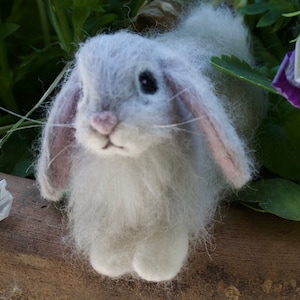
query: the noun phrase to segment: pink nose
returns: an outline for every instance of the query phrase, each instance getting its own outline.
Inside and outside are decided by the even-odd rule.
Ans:
[[[118,123],[118,121],[117,117],[114,113],[109,111],[104,111],[106,112],[96,113],[92,115],[90,120],[90,124],[92,127],[94,129],[103,135],[110,135]]]

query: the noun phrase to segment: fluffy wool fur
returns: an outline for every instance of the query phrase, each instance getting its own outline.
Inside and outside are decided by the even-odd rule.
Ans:
[[[58,200],[67,188],[70,192],[68,211],[72,234],[79,249],[86,254],[95,270],[102,274],[115,277],[128,273],[137,273],[141,278],[152,281],[170,280],[179,272],[187,256],[189,240],[197,238],[205,239],[207,228],[213,218],[221,193],[231,188],[239,189],[249,181],[253,173],[253,163],[248,153],[248,145],[263,114],[265,103],[260,91],[246,84],[226,76],[212,69],[209,60],[212,55],[233,54],[252,64],[248,41],[248,33],[240,17],[234,16],[230,10],[222,8],[216,10],[205,4],[196,9],[172,32],[147,38],[131,33],[123,32],[93,37],[83,44],[77,53],[74,65],[53,104],[43,135],[41,152],[37,169],[37,179],[43,196],[50,200]]]

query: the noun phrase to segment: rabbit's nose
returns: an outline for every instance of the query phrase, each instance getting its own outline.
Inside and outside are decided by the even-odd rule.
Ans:
[[[109,111],[105,111],[100,113],[96,113],[91,116],[90,123],[91,127],[101,134],[104,135],[110,135],[118,123],[118,119],[115,113]]]

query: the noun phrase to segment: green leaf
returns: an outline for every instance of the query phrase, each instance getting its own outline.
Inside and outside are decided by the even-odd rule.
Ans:
[[[229,56],[223,55],[220,57],[211,57],[211,64],[217,69],[225,73],[251,83],[260,87],[270,92],[278,94],[278,92],[273,88],[271,84],[271,80],[264,75],[259,69],[253,68],[245,62],[234,56]]]
[[[280,102],[271,110],[270,114],[259,131],[258,137],[260,144],[261,157],[264,164],[269,170],[278,175],[285,178],[298,181],[300,182],[300,110],[295,108],[284,99],[276,99]]]
[[[1,25],[0,30],[0,40],[1,40],[12,34],[20,28],[20,25],[11,23],[5,23]]]
[[[281,18],[284,13],[288,13],[294,10],[294,8],[292,4],[287,1],[281,1],[277,0],[276,2],[274,1],[255,3],[249,4],[239,8],[238,10],[241,14],[248,15],[260,15],[259,21],[258,22],[256,26],[258,28],[270,26],[277,22]]]
[[[271,8],[272,8],[272,4],[270,3],[252,3],[254,4],[249,4],[241,7],[237,9],[239,13],[247,15],[255,15],[263,13],[267,11]]]
[[[290,18],[291,17],[299,16],[300,15],[300,11],[297,11],[295,12],[282,14],[282,16]]]
[[[100,27],[108,24],[115,20],[117,17],[117,15],[115,14],[106,14],[100,17],[96,20],[95,21],[93,24],[95,27],[96,28],[102,28]],[[92,31],[91,28],[90,30]]]
[[[262,16],[259,20],[256,26],[259,27],[265,27],[273,25],[281,15],[281,13],[279,12],[270,11]]]
[[[300,185],[288,180],[277,178],[271,179],[262,180],[255,182],[251,183],[247,189],[242,191],[238,196],[238,200],[245,204],[247,206],[252,208],[252,207],[256,210],[267,212],[289,220],[300,221]]]

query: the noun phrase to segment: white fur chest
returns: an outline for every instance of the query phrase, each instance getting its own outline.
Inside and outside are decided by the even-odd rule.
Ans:
[[[169,198],[171,191],[167,191],[170,187],[172,178],[176,177],[178,167],[172,165],[167,162],[168,158],[163,156],[161,153],[156,155],[152,152],[148,157],[143,156],[141,159],[135,159],[119,156],[100,158],[90,153],[86,153],[84,156],[80,155],[80,159],[75,159],[72,172],[74,172],[73,179],[71,183],[70,212],[70,217],[76,221],[75,227],[75,231],[79,230],[81,233],[76,235],[80,239],[84,236],[105,233],[106,236],[112,235],[118,232],[124,232],[133,229],[135,230],[141,226],[145,227],[162,226],[162,223],[167,222],[166,216],[170,214],[169,208],[173,206],[168,203],[173,200]],[[82,238],[87,241],[91,239]]]

